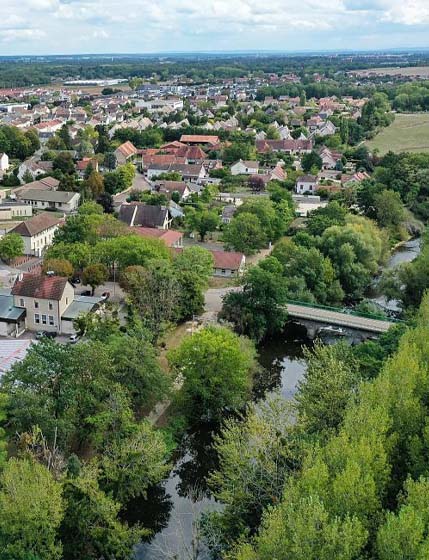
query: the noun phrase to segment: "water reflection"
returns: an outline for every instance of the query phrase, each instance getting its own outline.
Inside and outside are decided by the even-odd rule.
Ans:
[[[296,392],[298,382],[302,379],[306,369],[306,364],[303,351],[304,347],[310,347],[312,344],[311,340],[307,338],[305,328],[292,322],[287,324],[285,331],[281,334],[265,342],[259,349],[259,361],[266,371],[267,375],[261,379],[263,387],[258,389],[259,393],[272,391],[279,388],[282,395],[285,399],[290,400],[293,398]]]
[[[135,552],[135,560],[205,560],[209,558],[208,552],[199,540],[197,523],[201,513],[222,508],[211,496],[207,487],[207,475],[217,467],[217,458],[213,448],[213,437],[219,429],[216,425],[200,424],[185,437],[178,453],[179,458],[169,477],[146,501],[134,502],[134,520],[140,519],[144,525],[152,528],[159,527],[158,532],[147,542],[140,545]],[[286,399],[293,398],[299,381],[305,372],[306,366],[303,356],[303,346],[311,346],[311,341],[307,338],[305,329],[294,323],[288,323],[284,333],[264,342],[258,349],[260,362],[262,369],[255,382],[254,399],[263,398],[266,393],[278,388]],[[156,491],[161,499],[160,503],[157,502]]]

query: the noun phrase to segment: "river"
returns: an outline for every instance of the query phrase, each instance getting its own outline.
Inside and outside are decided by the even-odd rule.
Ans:
[[[149,490],[147,499],[137,499],[128,505],[126,519],[131,522],[138,521],[153,531],[153,538],[137,547],[134,560],[208,560],[208,553],[197,539],[196,522],[202,512],[221,508],[210,495],[206,482],[208,473],[216,467],[216,457],[212,447],[214,426],[203,425],[196,428],[187,435],[177,453],[175,465],[166,481]],[[269,391],[278,389],[286,400],[292,399],[306,370],[306,363],[303,356],[303,349],[312,345],[302,327],[290,322],[282,335],[267,341],[258,350],[260,363],[265,369],[264,376],[256,381],[255,398],[260,398]],[[412,261],[420,251],[420,239],[413,239],[399,246],[390,258],[385,268],[390,269],[402,263]],[[386,302],[385,298],[375,293],[370,299],[394,311],[397,307],[395,302]]]

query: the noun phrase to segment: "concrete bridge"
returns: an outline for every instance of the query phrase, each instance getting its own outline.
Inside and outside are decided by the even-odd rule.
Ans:
[[[287,305],[288,316],[292,319],[296,319],[299,323],[306,327],[310,338],[314,338],[323,325],[329,325],[360,332],[364,335],[373,334],[380,334],[385,332],[397,321],[387,318],[378,318],[367,315],[346,313],[337,309],[298,302],[289,302]]]

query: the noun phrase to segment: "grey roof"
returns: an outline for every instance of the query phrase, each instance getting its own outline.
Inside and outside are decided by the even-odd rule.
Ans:
[[[28,200],[45,201],[49,202],[64,203],[68,203],[73,200],[76,196],[79,197],[79,193],[74,192],[62,191],[41,191],[30,189],[21,195],[23,199]]]
[[[26,312],[25,308],[14,307],[14,300],[13,295],[4,293],[0,293],[0,321],[12,322],[16,322],[23,316],[25,316]]]
[[[83,296],[75,296],[74,300],[68,307],[62,315],[61,319],[71,321],[75,319],[82,313],[87,313],[92,311],[103,300],[99,297]]]
[[[26,339],[18,340],[6,340],[2,339],[0,342],[0,375],[10,369],[14,363],[23,359],[24,359],[31,344],[36,342],[31,340]]]
[[[133,203],[129,204],[123,204],[120,209],[119,214],[119,219],[130,226],[155,227],[163,227],[165,220],[168,216],[168,209],[163,206],[158,206],[148,205],[141,203]]]

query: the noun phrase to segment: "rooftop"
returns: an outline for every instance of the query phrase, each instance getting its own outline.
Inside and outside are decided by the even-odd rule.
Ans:
[[[27,220],[22,222],[13,228],[10,233],[16,233],[24,237],[31,237],[40,233],[41,232],[59,225],[62,220],[51,213],[45,212],[32,217]]]
[[[61,300],[65,288],[68,282],[67,278],[56,276],[45,276],[41,275],[25,274],[22,279],[17,281],[12,288],[12,295],[42,299],[57,300],[57,301]]]

